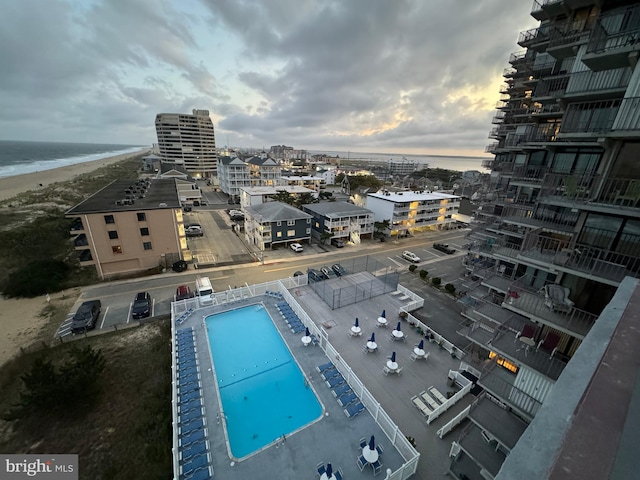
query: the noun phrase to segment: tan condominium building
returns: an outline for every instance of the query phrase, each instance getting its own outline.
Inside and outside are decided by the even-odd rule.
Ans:
[[[159,152],[162,161],[185,165],[185,169],[196,178],[208,178],[217,176],[217,157],[215,143],[214,127],[208,110],[199,110],[193,109],[192,114],[164,113],[157,114],[155,121]]]
[[[116,180],[66,212],[66,217],[74,219],[71,228],[72,241],[79,254],[80,266],[95,266],[99,277],[103,279],[121,277],[157,268],[170,266],[175,262],[183,259],[188,253],[181,208],[175,179],[155,179],[151,180]]]

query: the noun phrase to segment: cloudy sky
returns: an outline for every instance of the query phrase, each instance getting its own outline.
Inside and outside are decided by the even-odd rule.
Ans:
[[[154,121],[157,112],[190,113],[193,108],[208,109],[215,124],[217,145],[262,148],[281,143],[302,149],[458,155],[484,155],[504,70],[510,53],[521,50],[516,43],[519,32],[536,26],[529,1],[493,0],[0,0],[0,139],[133,144],[150,144],[156,141]]]

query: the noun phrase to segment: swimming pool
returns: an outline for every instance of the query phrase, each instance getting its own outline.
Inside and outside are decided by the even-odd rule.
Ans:
[[[263,305],[253,305],[206,317],[205,321],[222,408],[225,414],[229,448],[233,457],[240,459],[301,428],[322,415],[322,407],[283,340]]]

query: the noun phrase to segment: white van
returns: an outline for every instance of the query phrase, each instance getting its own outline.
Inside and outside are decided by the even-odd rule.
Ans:
[[[196,294],[200,299],[200,304],[209,304],[213,303],[214,290],[210,281],[209,277],[196,277]]]

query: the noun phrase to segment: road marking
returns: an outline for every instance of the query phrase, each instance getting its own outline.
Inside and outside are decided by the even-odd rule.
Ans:
[[[437,254],[431,251],[426,249],[421,249],[425,252],[431,255],[432,255],[437,258],[440,258],[442,255]]]
[[[151,316],[152,318],[154,315],[155,301],[155,297],[152,301]]]
[[[464,248],[460,245],[453,243],[451,243],[450,246],[452,246],[460,250]]]
[[[397,261],[394,259],[390,257],[387,257],[387,258],[398,266],[403,266],[406,264]]]
[[[109,306],[106,307],[104,314],[103,319],[99,328],[102,329],[104,325],[107,315],[109,308]]]
[[[126,321],[127,325],[130,321],[131,315],[131,313],[133,303],[130,303],[129,309],[127,317],[127,323]]]

